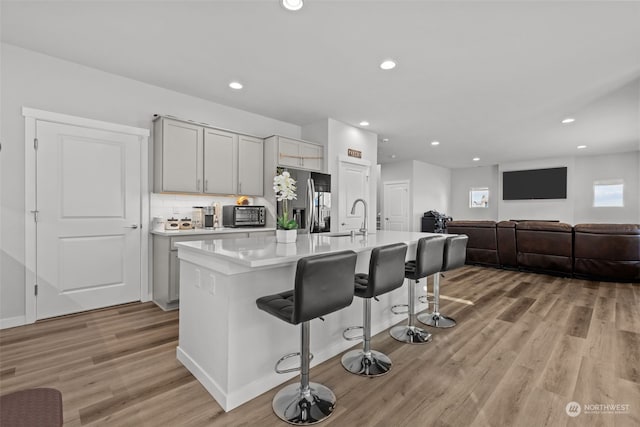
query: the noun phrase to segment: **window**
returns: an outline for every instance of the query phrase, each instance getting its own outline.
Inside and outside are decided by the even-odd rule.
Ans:
[[[483,188],[471,188],[469,195],[469,208],[487,208],[489,199],[489,189],[485,187]]]
[[[595,181],[593,187],[594,192],[593,203],[593,207],[623,207],[624,205],[623,201],[624,185],[623,180],[611,180],[607,181]]]

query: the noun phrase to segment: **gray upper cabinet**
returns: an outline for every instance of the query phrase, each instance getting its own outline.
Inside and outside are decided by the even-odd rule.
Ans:
[[[299,152],[299,141],[293,140],[283,137],[277,137],[278,143],[277,142],[278,152],[278,164],[282,166],[301,167],[301,164]]]
[[[276,156],[276,162],[278,166],[290,167],[315,171],[323,171],[324,165],[324,147],[321,145],[304,141],[281,136],[273,136],[268,139],[270,143],[275,145],[277,151]]]
[[[238,135],[228,132],[213,129],[205,128],[204,145],[204,192],[218,194],[236,194],[237,182],[237,151]]]
[[[155,156],[154,170],[155,192],[188,192],[197,193],[202,192],[202,159],[203,131],[202,127],[168,119],[155,120],[154,126]]]
[[[299,146],[299,151],[303,168],[318,171],[323,171],[323,147],[318,145],[304,142],[301,142]]]
[[[242,135],[240,134],[238,144],[238,193],[241,194],[263,196],[263,191],[264,141],[258,138]]]
[[[154,123],[154,179],[156,192],[204,193],[211,194],[240,194],[254,196],[263,196],[263,151],[264,141],[258,138],[185,122],[165,117],[158,117]]]

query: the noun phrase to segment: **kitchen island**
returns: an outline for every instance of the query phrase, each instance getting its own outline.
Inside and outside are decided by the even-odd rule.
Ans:
[[[208,239],[219,239],[256,237],[270,235],[275,235],[275,228],[258,227],[224,228],[208,229],[164,230],[152,230],[153,240],[153,301],[164,310],[170,310],[179,308],[179,262],[176,243],[181,242]]]
[[[300,328],[281,321],[257,309],[255,302],[257,298],[293,288],[297,260],[303,257],[352,249],[358,254],[356,271],[366,273],[372,248],[399,242],[408,243],[407,258],[414,258],[417,240],[432,233],[378,231],[367,236],[329,236],[325,234],[299,235],[295,244],[276,243],[275,237],[262,237],[185,242],[176,244],[180,261],[180,306],[178,359],[203,385],[226,412],[297,375],[297,373],[279,374],[274,373],[274,364],[284,354],[300,351]],[[351,306],[325,317],[325,321],[315,320],[311,322],[311,351],[314,355],[312,367],[359,343],[342,339],[342,331],[349,326],[362,325],[362,303],[356,298]],[[391,305],[406,303],[407,292],[406,285],[379,297],[379,302],[372,302],[372,334],[376,334],[399,322],[407,321],[404,316],[395,316],[390,311]],[[298,358],[291,358],[292,366],[297,366]]]

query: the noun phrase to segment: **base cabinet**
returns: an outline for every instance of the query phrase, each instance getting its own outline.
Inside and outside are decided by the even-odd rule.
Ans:
[[[171,310],[179,308],[180,290],[180,265],[178,255],[178,249],[175,243],[190,241],[255,237],[264,237],[274,235],[275,231],[249,231],[245,232],[238,232],[219,234],[212,234],[210,233],[197,235],[169,236],[153,235],[153,301],[164,310]]]

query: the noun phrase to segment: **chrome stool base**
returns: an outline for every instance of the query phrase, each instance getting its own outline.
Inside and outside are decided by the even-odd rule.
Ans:
[[[318,383],[310,382],[309,387],[304,393],[301,389],[300,383],[291,384],[281,389],[274,397],[272,404],[273,410],[278,417],[289,424],[298,425],[309,425],[319,423],[331,415],[334,409],[336,402],[336,398],[333,392],[327,387]]]
[[[426,331],[420,328],[414,326],[402,325],[391,327],[390,331],[390,335],[395,339],[402,342],[412,344],[424,344],[432,341],[432,335]]]
[[[342,364],[345,369],[351,373],[363,376],[371,377],[384,375],[389,372],[392,363],[389,357],[382,353],[374,350],[370,350],[370,354],[367,358],[363,350],[351,350],[343,355],[342,360]]]
[[[417,320],[424,324],[432,327],[441,328],[450,328],[456,326],[456,321],[449,317],[440,314],[432,313],[422,313],[417,316]]]

